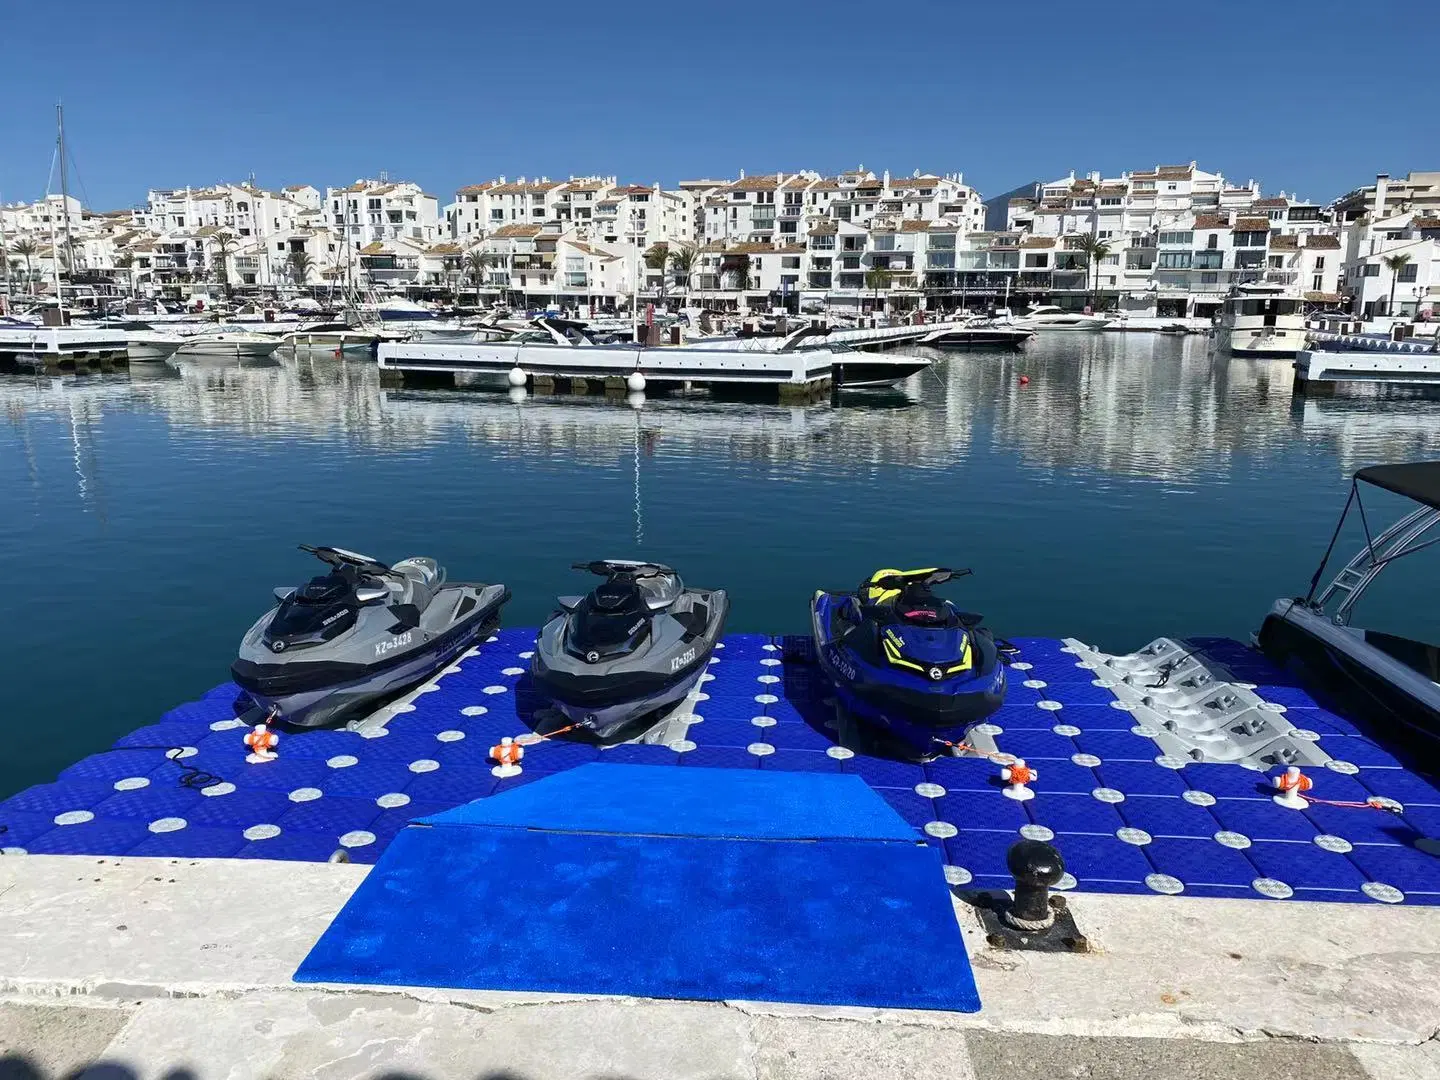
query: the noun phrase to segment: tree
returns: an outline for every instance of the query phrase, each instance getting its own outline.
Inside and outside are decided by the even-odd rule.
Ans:
[[[669,252],[669,266],[677,285],[683,285],[688,287],[689,279],[698,257],[697,249],[694,244],[684,243]]]
[[[1394,255],[1384,257],[1382,261],[1392,275],[1389,298],[1387,303],[1386,314],[1390,316],[1394,315],[1394,299],[1396,288],[1401,270],[1411,262],[1411,255],[1404,253],[1399,253]]]
[[[642,257],[647,269],[661,271],[661,278],[659,292],[662,305],[665,294],[665,284],[664,271],[667,265],[669,251],[668,244],[660,241],[647,249]]]
[[[742,293],[749,287],[751,260],[749,254],[739,254],[730,258],[730,269],[734,276],[736,286]]]
[[[231,297],[232,291],[228,270],[228,261],[235,244],[235,238],[227,232],[220,231],[212,235],[212,244],[214,251],[212,262],[218,282],[222,285],[227,299]]]
[[[25,260],[27,284],[33,288],[34,275],[33,271],[32,258],[38,249],[34,241],[28,238],[22,238],[12,245],[12,252]]]
[[[478,307],[481,302],[481,290],[486,271],[491,262],[484,252],[472,249],[465,257],[465,269],[476,288],[476,302]]]
[[[286,269],[294,284],[298,286],[305,284],[314,265],[311,256],[303,250],[295,249],[290,252],[286,261]]]
[[[888,268],[873,266],[866,273],[864,278],[866,287],[872,290],[874,294],[874,306],[878,308],[879,304],[879,293],[888,287],[890,272]]]
[[[1082,236],[1075,248],[1087,256],[1089,268],[1093,275],[1094,284],[1091,295],[1091,305],[1098,310],[1098,296],[1100,269],[1103,260],[1111,254],[1110,246],[1096,235]]]

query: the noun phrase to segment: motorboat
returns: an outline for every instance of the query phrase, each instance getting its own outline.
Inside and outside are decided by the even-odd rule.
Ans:
[[[954,604],[935,595],[934,587],[971,573],[938,567],[913,570],[880,569],[853,591],[816,591],[811,609],[816,656],[821,668],[836,688],[837,705],[912,757],[929,758],[949,752],[964,741],[968,727],[995,713],[1005,702],[1007,682],[999,646],[979,615],[960,611]]]
[[[943,348],[1001,348],[1018,349],[1036,334],[1035,330],[988,319],[973,319],[960,322],[942,323],[918,341],[919,345]]]
[[[222,327],[213,327],[208,330],[186,336],[179,346],[175,356],[222,358],[257,359],[270,357],[278,350],[282,339],[273,335],[249,332],[243,329],[230,330]]]
[[[1038,331],[1097,331],[1106,329],[1115,321],[1107,316],[1063,309],[1054,305],[1032,305],[1024,314],[1011,320],[1011,325],[1023,329]]]
[[[1304,597],[1277,599],[1256,635],[1256,643],[1271,661],[1348,708],[1347,714],[1371,719],[1380,725],[1398,724],[1404,732],[1422,737],[1432,750],[1440,740],[1440,645],[1352,625],[1354,610],[1361,597],[1391,563],[1440,543],[1440,536],[1425,536],[1440,523],[1440,460],[1370,466],[1356,471],[1336,530]],[[1372,534],[1362,496],[1361,484],[1395,493],[1419,506],[1378,533]],[[1353,508],[1363,524],[1367,542],[1322,589],[1320,585],[1344,524]]]
[[[928,357],[902,352],[884,355],[863,352],[833,338],[829,330],[808,324],[789,331],[785,336],[714,338],[667,348],[666,353],[734,353],[782,356],[805,350],[823,350],[829,354],[832,376],[842,387],[857,389],[891,387],[931,367],[934,362]]]
[[[500,610],[511,594],[503,584],[447,583],[445,570],[429,557],[412,557],[390,565],[342,548],[301,545],[301,549],[319,558],[329,569],[297,588],[276,589],[276,605],[247,631],[232,669],[233,680],[271,719],[297,727],[321,727],[359,716],[386,699],[425,680],[498,626]]]
[[[610,559],[575,564],[574,568],[599,575],[603,581],[587,595],[559,597],[559,610],[540,630],[532,661],[532,673],[538,691],[575,725],[604,741],[637,731],[683,701],[701,679],[722,633],[729,606],[726,591],[686,587],[673,568],[657,563]]]
[[[1257,282],[1236,285],[1226,299],[1216,331],[1218,345],[1233,355],[1277,359],[1293,359],[1307,346],[1307,331],[1303,314],[1304,300],[1295,290],[1279,284]]]
[[[338,321],[305,323],[287,331],[281,338],[282,343],[290,348],[301,349],[318,348],[332,351],[336,350],[366,352],[372,351],[381,339],[381,335],[376,331]]]
[[[186,337],[152,329],[126,330],[127,353],[130,360],[138,362],[162,362],[171,358],[185,341]]]

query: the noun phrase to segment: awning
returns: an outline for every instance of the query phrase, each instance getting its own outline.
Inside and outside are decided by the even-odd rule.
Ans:
[[[1395,493],[1436,509],[1440,509],[1440,461],[1417,462],[1371,466],[1357,471],[1354,478]]]

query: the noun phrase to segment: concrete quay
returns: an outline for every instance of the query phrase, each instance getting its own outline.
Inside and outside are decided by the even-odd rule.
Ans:
[[[299,986],[290,980],[295,967],[368,871],[363,865],[18,855],[0,862],[0,1078],[410,1077],[502,1080],[795,1080],[893,1077],[986,1080],[1064,1077],[1220,1080],[1269,1074],[1316,1080],[1432,1080],[1440,1076],[1440,918],[1429,908],[1070,893],[1071,906],[1094,951],[1086,955],[1002,952],[991,949],[970,907],[955,901],[985,1008],[973,1015],[722,1002],[683,1002],[406,988]]]

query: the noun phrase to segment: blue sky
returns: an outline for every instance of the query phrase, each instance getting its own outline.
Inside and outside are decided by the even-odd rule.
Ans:
[[[1322,201],[1386,172],[1440,168],[1440,57],[1435,34],[1406,32],[1426,4],[1211,0],[1203,5],[1111,0],[1073,2],[735,3],[405,3],[389,2],[200,4],[154,0],[65,0],[53,5],[11,0],[4,15],[5,85],[0,113],[0,195],[6,202],[43,195],[51,162],[55,101],[64,99],[80,194],[97,209],[139,204],[148,188],[255,178],[263,185],[343,183],[380,173],[415,179],[446,201],[457,185],[496,176],[613,173],[634,182],[805,168],[959,172],[989,196],[1033,179],[1198,160],[1201,166]]]

